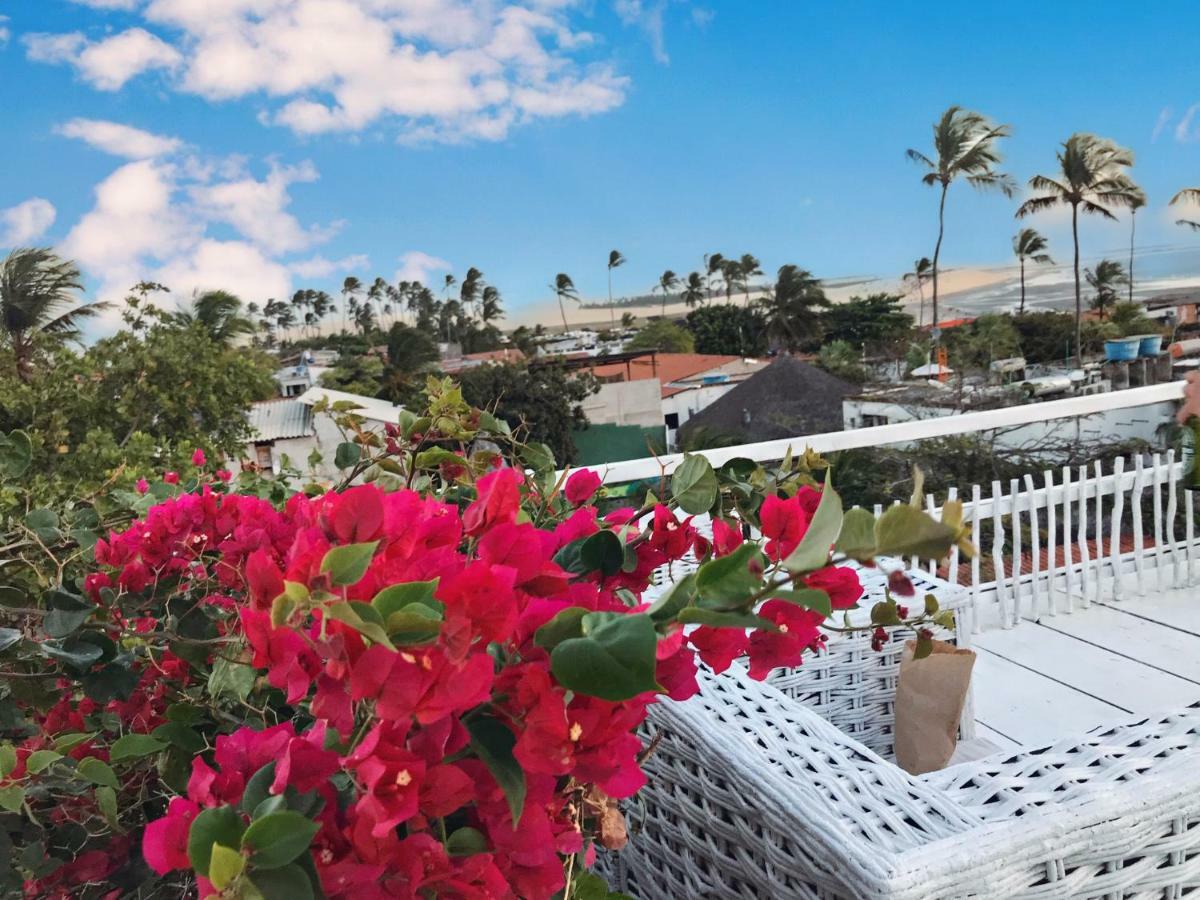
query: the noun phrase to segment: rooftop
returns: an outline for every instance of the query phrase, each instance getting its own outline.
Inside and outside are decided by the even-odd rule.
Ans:
[[[591,368],[593,372],[601,381],[616,382],[657,378],[663,386],[663,396],[667,397],[687,387],[671,388],[672,384],[727,366],[744,363],[741,357],[727,355],[684,353],[657,353],[652,356],[630,359],[625,362],[598,364]]]
[[[341,402],[349,402],[355,405],[354,413],[375,421],[394,424],[398,424],[403,407],[384,400],[321,387],[312,387],[296,399],[300,403],[310,407],[325,398],[330,404]]]
[[[310,436],[314,432],[311,407],[295,398],[281,398],[252,404],[248,413],[248,422],[254,433],[253,441],[265,442]]]

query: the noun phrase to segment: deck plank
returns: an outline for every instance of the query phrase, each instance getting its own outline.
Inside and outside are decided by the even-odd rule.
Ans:
[[[1173,665],[1173,660],[1165,660],[1160,656],[1162,635],[1170,632],[1158,625],[1160,652],[1144,660],[1126,654],[1125,631],[1113,631],[1104,642],[1090,642],[1042,624],[1026,622],[1016,629],[992,631],[978,636],[975,645],[1037,674],[1098,698],[1131,714],[1146,714],[1174,709],[1200,700],[1200,683],[1155,667]],[[1103,610],[1094,605],[1091,609],[1074,614],[1071,621],[1092,619]],[[1194,655],[1200,655],[1200,638],[1192,638]],[[977,717],[986,718],[985,712],[977,706]]]
[[[1119,707],[1057,682],[980,648],[973,675],[977,722],[1027,747],[1047,743],[1065,735],[1085,732],[1098,725],[1129,719],[1129,714]]]

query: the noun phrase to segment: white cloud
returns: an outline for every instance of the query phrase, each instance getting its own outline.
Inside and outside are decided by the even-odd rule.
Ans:
[[[1200,103],[1196,103],[1191,105],[1184,114],[1180,121],[1177,125],[1175,131],[1175,139],[1179,142],[1188,142],[1200,139],[1200,130],[1193,131],[1192,126],[1192,122],[1197,112],[1200,111]]]
[[[271,298],[286,298],[291,292],[291,280],[287,267],[267,256],[255,245],[242,241],[223,241],[204,239],[185,255],[175,258],[154,272],[153,279],[169,286],[175,296],[187,296],[194,292],[215,289],[228,290],[248,302],[262,303]]]
[[[394,277],[393,281],[418,281],[425,284],[430,284],[430,275],[435,272],[446,272],[451,270],[452,266],[448,261],[421,251],[410,251],[403,254],[399,259],[401,264]]]
[[[697,6],[693,6],[690,11],[693,24],[698,28],[703,29],[707,28],[712,22],[716,15],[714,10],[708,8]]]
[[[288,267],[291,272],[302,278],[310,279],[327,278],[334,275],[365,271],[370,265],[368,256],[362,254],[355,254],[336,260],[332,260],[320,255],[291,263]]]
[[[663,18],[667,0],[615,0],[614,7],[624,25],[636,27],[644,33],[649,41],[655,60],[666,65],[670,61],[665,47]]]
[[[100,90],[117,91],[136,75],[155,69],[174,69],[182,62],[183,56],[176,48],[142,28],[131,28],[96,42],[89,41],[81,32],[58,34],[32,34],[25,36],[28,58],[42,62],[72,64],[85,81]]]
[[[142,0],[72,0],[76,4],[83,5],[99,9],[131,11],[137,8]]]
[[[0,47],[3,47],[8,41],[11,36],[11,32],[6,23],[9,21],[9,17],[5,15],[0,15]]]
[[[139,27],[94,43],[80,32],[26,38],[30,59],[73,64],[87,81],[103,89],[116,89],[139,73],[158,67],[174,71],[173,87],[214,101],[256,96],[264,98],[263,119],[305,134],[360,130],[385,121],[403,138],[430,140],[502,140],[511,128],[534,119],[596,114],[622,104],[629,80],[593,54],[594,36],[572,24],[574,2],[555,0],[520,0],[503,4],[482,0],[151,0],[143,7],[132,5],[159,37]],[[661,31],[661,0],[618,0],[635,6],[642,29]],[[111,5],[123,0],[87,0]]]
[[[1151,143],[1156,142],[1161,134],[1169,123],[1174,111],[1169,107],[1164,107],[1160,112],[1151,135]]]
[[[12,247],[28,245],[44,235],[53,224],[56,217],[56,210],[53,204],[42,198],[35,197],[6,209],[0,209],[0,246]]]
[[[67,137],[81,140],[94,147],[105,152],[130,159],[148,159],[165,155],[179,150],[183,143],[175,138],[159,135],[116,122],[80,118],[76,118],[54,128],[57,133]]]
[[[340,226],[339,222],[327,228],[304,228],[286,209],[290,202],[289,188],[292,184],[317,181],[318,175],[311,162],[295,166],[281,166],[272,164],[265,180],[259,181],[248,174],[238,179],[196,186],[190,189],[191,196],[199,210],[209,219],[229,224],[252,241],[270,252],[279,254],[303,250],[328,239]]]

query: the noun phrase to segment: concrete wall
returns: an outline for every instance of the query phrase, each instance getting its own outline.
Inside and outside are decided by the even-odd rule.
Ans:
[[[640,379],[640,380],[602,384],[598,393],[590,396],[583,401],[582,406],[589,422],[595,424],[635,425],[642,427],[658,427],[663,425],[663,403],[661,395],[661,384],[658,379]]]
[[[672,413],[679,414],[678,426],[682,427],[689,419],[729,392],[741,382],[725,382],[696,387],[681,391],[662,400],[662,409],[664,424],[666,416]],[[667,428],[668,450],[674,450],[676,446],[677,429]]]

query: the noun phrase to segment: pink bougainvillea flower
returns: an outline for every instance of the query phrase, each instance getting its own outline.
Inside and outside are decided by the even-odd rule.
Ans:
[[[573,506],[579,506],[589,501],[602,485],[602,480],[594,471],[582,469],[573,473],[568,479],[564,488],[564,494],[568,502]]]
[[[230,482],[232,479],[232,472],[226,469],[219,469],[215,474],[218,479],[223,482]]]
[[[894,595],[904,597],[912,597],[916,594],[915,586],[907,574],[901,569],[896,569],[888,574],[888,578],[887,582],[889,591]]]
[[[688,635],[688,640],[697,651],[701,660],[716,673],[724,672],[734,660],[745,653],[749,645],[749,638],[744,629],[722,627],[700,626]]]
[[[192,821],[201,810],[198,804],[184,797],[175,797],[170,802],[166,816],[148,824],[143,835],[143,856],[154,871],[161,875],[177,869],[189,869],[191,865],[187,853],[187,840]]]
[[[168,484],[178,484],[179,480],[179,476],[177,472],[173,471],[166,471],[163,476],[163,481]]]
[[[849,567],[839,567],[831,566],[816,571],[804,577],[804,582],[808,587],[826,592],[830,597],[832,608],[836,610],[852,609],[863,594],[863,588],[856,571]]]
[[[137,493],[144,495],[149,491],[149,482],[143,477],[138,479],[135,486]]]
[[[811,515],[803,507],[800,494],[785,500],[773,494],[766,497],[759,511],[762,534],[768,538],[764,548],[768,557],[776,561],[783,560],[794,551],[807,530]]]
[[[521,474],[512,468],[505,468],[489,473],[476,482],[477,499],[468,506],[462,517],[464,528],[467,534],[478,536],[496,525],[515,522],[520,502],[520,486],[523,480]]]
[[[203,449],[198,448],[194,450],[191,459],[192,465],[196,467],[204,467],[207,461],[206,455]]]
[[[334,493],[326,494],[323,499],[329,502],[329,524],[334,538],[341,543],[362,543],[374,540],[379,537],[384,525],[384,506],[381,492],[375,485],[359,485],[340,494]]]
[[[757,614],[775,623],[779,630],[775,632],[760,629],[753,632],[749,641],[750,677],[760,680],[764,678],[775,668],[795,666],[801,664],[804,651],[819,646],[822,637],[818,627],[825,619],[821,614],[804,608],[783,599],[772,599],[763,604]]]
[[[743,543],[743,535],[740,526],[727,524],[723,519],[714,518],[712,522],[713,536],[713,547],[715,555],[720,556],[727,555]]]

